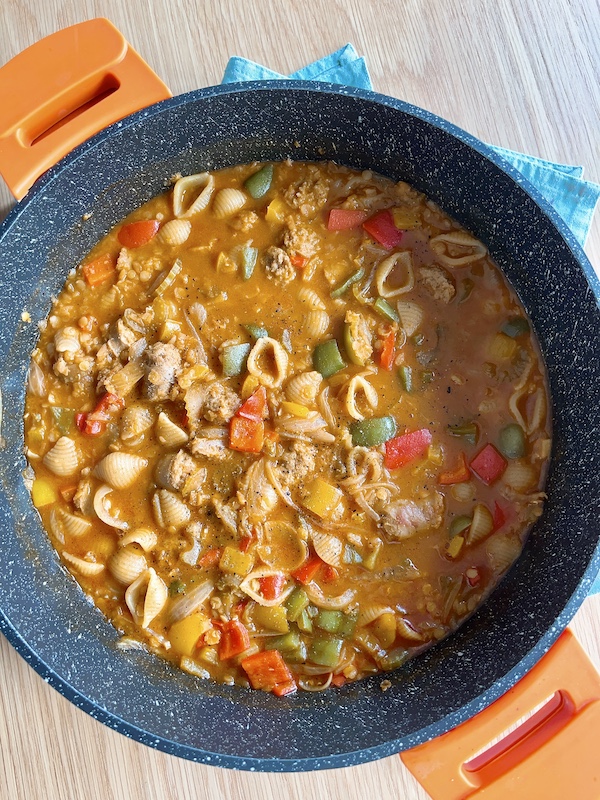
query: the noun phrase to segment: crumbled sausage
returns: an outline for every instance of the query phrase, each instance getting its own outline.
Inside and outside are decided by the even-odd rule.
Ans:
[[[204,418],[208,421],[217,424],[222,424],[229,421],[241,404],[239,396],[232,390],[220,383],[216,382],[209,386],[204,397],[203,414]]]
[[[288,220],[288,228],[284,234],[283,243],[285,248],[291,255],[296,254],[300,254],[306,258],[310,258],[319,250],[320,240],[317,234],[309,228],[296,222],[293,217]]]
[[[297,484],[303,481],[314,472],[316,464],[316,459],[317,449],[314,445],[301,441],[294,441],[289,449],[281,458],[277,464],[277,469],[281,482],[285,485]]]
[[[276,283],[282,285],[286,285],[296,278],[296,271],[287,252],[279,247],[272,246],[268,248],[263,257],[264,264],[267,276]]]
[[[197,436],[192,439],[190,443],[189,448],[195,456],[202,457],[212,460],[219,461],[225,460],[232,452],[223,440]]]
[[[182,488],[187,479],[197,472],[199,468],[193,458],[185,450],[179,450],[171,460],[169,464],[169,482],[173,488],[178,490]]]
[[[434,298],[436,300],[448,304],[452,299],[456,292],[455,286],[445,270],[440,267],[434,266],[428,267],[421,267],[419,276],[421,281]]]
[[[151,401],[163,400],[168,398],[177,374],[181,367],[181,357],[177,348],[172,345],[159,342],[149,347],[146,352],[145,368],[146,372],[144,384],[144,395]]]
[[[290,185],[285,193],[285,199],[288,204],[298,209],[303,216],[308,217],[314,216],[327,202],[329,190],[329,181],[319,177],[306,179],[299,183]],[[314,174],[319,174],[316,170]]]
[[[233,228],[242,232],[247,232],[251,230],[254,225],[258,222],[259,218],[258,214],[254,211],[243,211],[232,219],[230,223]]]

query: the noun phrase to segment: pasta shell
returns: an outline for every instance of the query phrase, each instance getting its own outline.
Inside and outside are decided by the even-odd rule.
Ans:
[[[213,204],[213,211],[216,217],[221,219],[232,215],[242,208],[245,204],[247,199],[246,194],[242,191],[238,189],[228,187],[220,190],[215,196]]]
[[[167,222],[161,227],[158,235],[158,239],[165,244],[170,245],[181,245],[188,239],[191,232],[191,222],[186,219],[175,219]]]
[[[264,529],[264,535],[265,543],[258,547],[258,552],[262,561],[268,566],[274,569],[289,573],[301,566],[306,560],[308,553],[308,548],[306,543],[301,537],[296,529],[289,523],[279,520],[265,522]]]
[[[419,631],[415,629],[411,623],[406,619],[402,617],[398,617],[397,620],[396,625],[398,633],[402,638],[411,641],[423,641],[424,637]]]
[[[451,494],[454,499],[459,502],[470,503],[474,501],[477,495],[476,487],[470,480],[452,485],[450,491]]]
[[[147,628],[164,607],[168,598],[168,588],[152,567],[142,573],[129,587],[125,594],[125,600],[135,622],[143,628]]]
[[[365,418],[358,407],[357,400],[358,396],[362,395],[367,406],[372,410],[376,409],[378,402],[378,395],[376,390],[362,375],[356,375],[346,384],[345,393],[345,405],[349,415],[356,420],[361,420]]]
[[[537,476],[536,470],[527,462],[522,460],[511,460],[508,465],[503,475],[503,481],[516,492],[523,493],[533,488],[536,484]]]
[[[80,574],[86,576],[93,576],[97,575],[105,569],[104,564],[79,558],[70,553],[63,551],[62,556],[64,560]]]
[[[108,562],[108,568],[117,581],[124,585],[130,585],[147,567],[147,563],[145,555],[134,545],[130,545],[118,549],[111,557]]]
[[[161,489],[154,494],[153,501],[153,505],[157,522],[161,527],[178,529],[184,526],[189,521],[191,514],[190,509],[173,493],[165,489]]]
[[[361,604],[357,622],[358,626],[366,626],[377,619],[384,614],[389,613],[395,613],[393,608],[377,603],[368,603],[366,604]]]
[[[460,267],[482,258],[486,255],[487,249],[484,244],[464,231],[457,230],[441,234],[431,239],[429,245],[441,263],[450,267]]]
[[[328,331],[330,324],[330,317],[325,311],[319,310],[310,310],[306,317],[305,330],[308,335],[314,337],[319,337]]]
[[[110,513],[110,501],[106,500],[107,495],[113,491],[111,487],[105,484],[96,491],[93,501],[93,507],[96,514],[101,521],[110,526],[122,530],[127,530],[129,526],[127,522],[116,517]]]
[[[78,452],[75,444],[73,440],[66,436],[62,436],[57,441],[53,447],[47,452],[43,459],[44,465],[53,473],[61,477],[71,476],[78,470]]]
[[[180,218],[187,218],[205,209],[208,205],[214,189],[214,177],[207,172],[181,177],[175,184],[173,191],[173,209],[175,217]],[[201,190],[193,201],[189,203],[189,197],[195,193],[199,188]]]
[[[489,561],[493,570],[498,573],[502,573],[508,569],[520,554],[522,548],[519,540],[514,537],[501,534],[496,534],[487,541],[485,546]]]
[[[73,353],[77,352],[80,348],[79,332],[75,327],[67,326],[57,331],[54,337],[54,343],[56,352],[61,353],[69,352]]]
[[[247,369],[250,374],[258,378],[259,382],[263,385],[270,388],[276,388],[280,386],[285,378],[287,373],[289,359],[285,350],[279,342],[269,337],[261,337],[256,342],[249,353],[247,361]]]
[[[384,298],[391,298],[410,291],[414,288],[414,276],[411,253],[407,251],[400,251],[389,256],[380,263],[376,271],[376,284],[379,295]],[[394,273],[394,281],[388,284],[388,278]],[[396,280],[398,272],[403,273],[400,279]]]
[[[278,606],[290,595],[294,588],[294,583],[290,581],[277,598],[267,599],[262,595],[260,582],[262,578],[282,575],[280,571],[265,567],[251,571],[241,583],[239,587],[242,591],[260,605],[268,607]]]
[[[412,336],[420,326],[424,316],[422,308],[416,303],[409,301],[398,301],[397,308],[400,318],[401,324],[407,336]]]
[[[323,378],[320,373],[316,371],[311,371],[294,375],[287,383],[285,389],[286,398],[291,401],[307,406],[314,405],[316,401]]]
[[[336,567],[340,565],[343,545],[340,539],[330,534],[318,531],[313,531],[312,536],[312,540],[315,551],[320,558],[326,563],[332,566]]]
[[[61,508],[56,508],[56,517],[64,533],[70,536],[79,537],[88,533],[91,527],[91,522],[87,519],[73,514]]]
[[[471,524],[468,530],[467,539],[467,544],[471,545],[487,537],[492,531],[494,526],[492,514],[484,504],[479,503],[475,505]]]
[[[157,534],[152,530],[148,528],[138,528],[124,535],[119,543],[121,547],[125,547],[131,544],[137,544],[146,552],[151,551],[156,545],[158,541]]]
[[[172,421],[163,411],[158,416],[156,427],[157,436],[160,443],[166,447],[180,447],[188,442],[188,436],[186,432]]]
[[[311,288],[303,285],[297,292],[298,298],[312,309],[315,310],[325,311],[326,307],[324,302],[317,293],[316,291]]]
[[[118,490],[128,488],[132,486],[148,464],[148,460],[139,456],[119,451],[118,452],[110,453],[101,460],[96,467],[94,474],[98,477],[103,480],[111,487]]]

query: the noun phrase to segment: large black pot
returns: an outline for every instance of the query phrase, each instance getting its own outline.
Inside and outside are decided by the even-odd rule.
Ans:
[[[317,769],[358,763],[403,750],[452,728],[505,692],[549,649],[587,594],[600,562],[598,514],[600,489],[600,402],[599,313],[591,286],[599,284],[579,245],[555,213],[509,166],[466,133],[421,110],[381,95],[322,84],[264,82],[207,89],[164,101],[117,123],[81,146],[38,181],[0,228],[1,389],[3,400],[0,515],[0,628],[24,658],[51,684],[86,712],[131,737],[176,755],[221,766],[272,771]],[[112,225],[165,187],[169,176],[214,169],[241,162],[286,159],[330,159],[411,182],[483,240],[516,289],[535,324],[548,369],[554,409],[554,447],[548,482],[548,504],[518,562],[482,609],[453,636],[389,676],[393,687],[383,694],[377,677],[322,694],[298,694],[287,698],[199,681],[146,654],[117,651],[115,632],[60,565],[23,483],[23,411],[26,371],[38,328],[67,273]],[[32,323],[20,321],[23,309],[31,313]]]

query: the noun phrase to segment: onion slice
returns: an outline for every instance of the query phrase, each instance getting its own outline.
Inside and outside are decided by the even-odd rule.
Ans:
[[[198,610],[214,590],[214,584],[210,581],[205,581],[182,597],[173,602],[169,614],[168,624],[171,625],[189,616]]]
[[[324,595],[320,587],[315,582],[311,582],[304,587],[304,589],[309,598],[313,603],[321,608],[329,610],[338,610],[347,607],[353,600],[356,592],[352,589],[348,589],[340,595],[336,597],[328,597]]]

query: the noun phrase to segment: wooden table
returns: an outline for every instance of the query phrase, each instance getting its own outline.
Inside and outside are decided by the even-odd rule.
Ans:
[[[187,2],[97,0],[93,3],[61,0],[4,0],[0,9],[0,65],[48,33],[94,16],[109,17],[176,94],[219,82],[230,54],[242,55],[287,74],[350,41],[367,60],[375,89],[433,111],[489,142],[558,161],[586,165],[586,178],[600,182],[600,7],[597,0],[498,0],[360,0],[305,0],[301,3],[278,0]],[[281,775],[239,773],[186,762],[134,743],[92,720],[47,686],[0,636],[0,798],[36,800],[183,800],[190,798],[349,800],[368,797],[413,800],[427,797],[396,756],[354,768],[317,773]],[[600,595],[586,600],[572,626],[596,665],[600,668]],[[593,264],[600,267],[600,217],[598,213],[586,247]],[[0,212],[7,212],[13,202],[5,186],[0,187]]]

